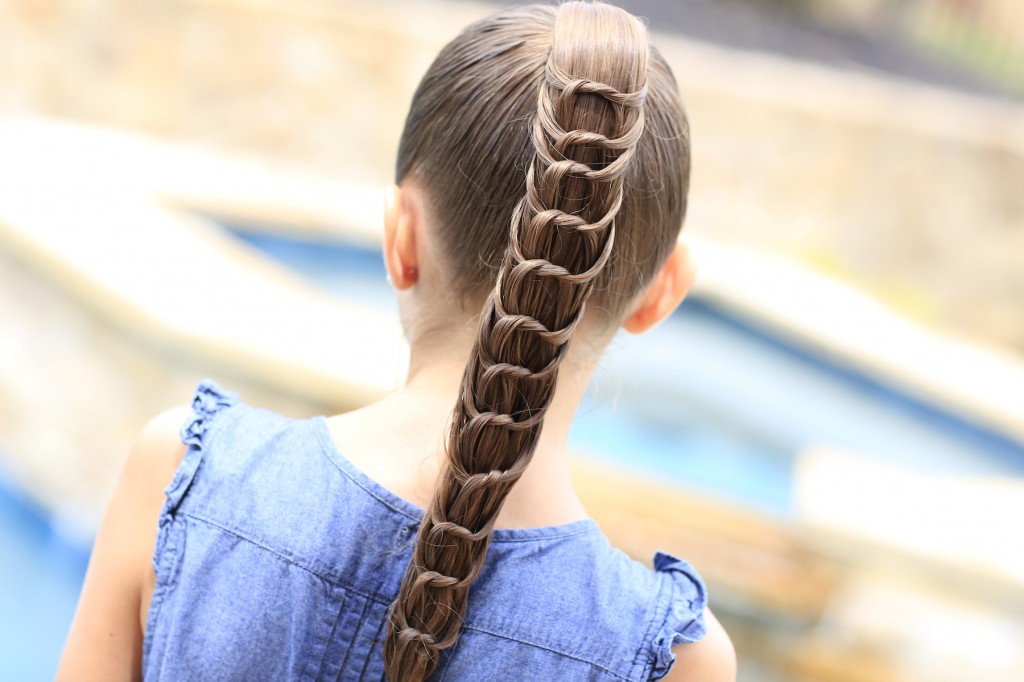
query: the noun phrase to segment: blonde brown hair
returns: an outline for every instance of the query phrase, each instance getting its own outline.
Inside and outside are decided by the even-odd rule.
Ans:
[[[613,319],[648,282],[667,257],[677,237],[685,212],[689,173],[688,127],[670,68],[649,43],[643,23],[611,5],[573,2],[556,7],[532,6],[501,12],[471,25],[442,50],[417,88],[400,145],[396,180],[414,182],[424,191],[454,289],[469,301],[490,288],[449,427],[446,458],[398,595],[390,610],[384,657],[390,680],[406,682],[426,679],[437,666],[440,652],[455,644],[466,612],[469,589],[483,567],[494,525],[506,496],[530,462],[555,388],[558,370],[589,300]]]

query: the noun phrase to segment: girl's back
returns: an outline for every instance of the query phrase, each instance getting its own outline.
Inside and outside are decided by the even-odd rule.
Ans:
[[[143,655],[146,680],[385,680],[383,650],[387,610],[397,595],[424,512],[363,474],[336,448],[324,419],[294,420],[249,406],[208,380],[196,388],[193,413],[181,430],[188,450],[168,491],[154,558],[157,580],[149,614]],[[666,554],[656,555],[653,572],[610,546],[594,522],[586,519],[555,526],[495,530],[484,571],[474,584],[458,644],[445,651],[432,680],[649,680],[664,674],[672,660],[671,646],[703,637],[704,587],[687,564]]]

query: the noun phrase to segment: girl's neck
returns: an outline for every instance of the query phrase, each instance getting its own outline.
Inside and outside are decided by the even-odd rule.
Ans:
[[[361,469],[384,486],[418,506],[425,507],[429,502],[439,469],[445,460],[445,431],[457,397],[468,351],[448,345],[437,349],[413,348],[407,381],[399,390],[361,410],[331,418],[328,422],[339,449]],[[566,362],[561,370],[555,397],[546,415],[542,433],[529,467],[506,500],[496,526],[513,528],[558,525],[587,517],[574,491],[570,477],[567,445],[569,427],[586,385],[587,377]]]

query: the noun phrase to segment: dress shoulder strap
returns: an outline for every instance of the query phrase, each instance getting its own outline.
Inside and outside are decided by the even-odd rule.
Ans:
[[[179,430],[181,441],[187,446],[187,450],[171,481],[164,491],[166,499],[159,518],[159,528],[153,561],[155,569],[166,541],[166,531],[197,473],[211,437],[212,428],[217,421],[218,415],[235,405],[241,404],[238,394],[225,390],[212,380],[204,379],[195,388],[191,402],[191,412]]]

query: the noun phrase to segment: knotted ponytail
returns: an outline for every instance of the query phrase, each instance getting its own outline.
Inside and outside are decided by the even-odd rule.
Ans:
[[[616,218],[623,204],[625,172],[633,161],[644,129],[649,47],[644,25],[622,10],[604,4],[568,3],[559,7],[537,94],[532,126],[532,154],[526,170],[525,192],[512,214],[507,248],[497,273],[496,283],[482,311],[478,334],[466,367],[448,435],[447,454],[397,598],[391,608],[385,648],[386,670],[392,682],[416,682],[431,675],[441,652],[455,643],[466,611],[469,589],[483,567],[496,519],[509,492],[530,462],[554,393],[559,368],[599,275],[609,262],[615,246]]]

